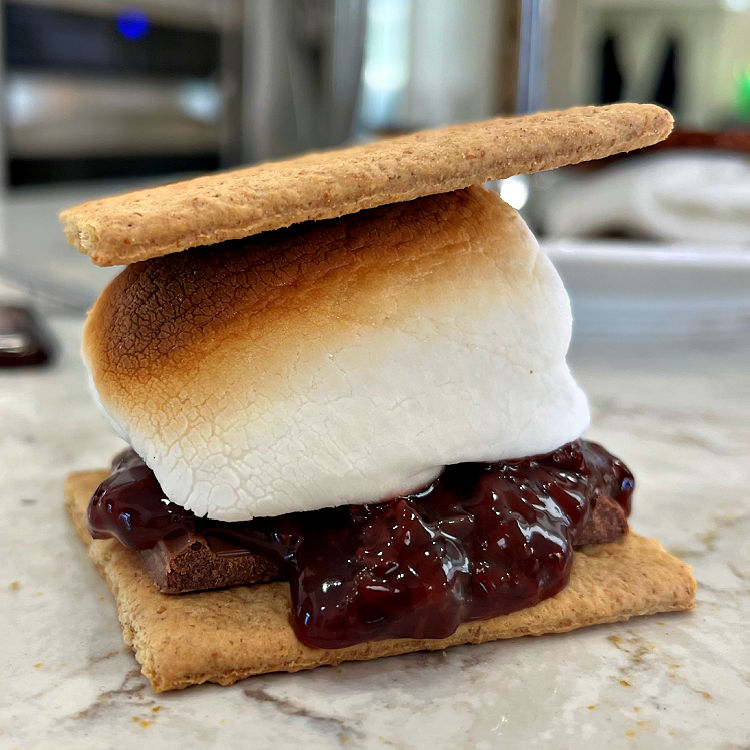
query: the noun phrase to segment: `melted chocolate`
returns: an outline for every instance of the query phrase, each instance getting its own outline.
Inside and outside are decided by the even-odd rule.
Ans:
[[[291,587],[293,623],[298,639],[311,646],[337,648],[383,638],[443,638],[453,633],[460,623],[495,616],[530,606],[560,591],[568,582],[573,548],[598,497],[610,497],[628,513],[634,480],[626,466],[596,443],[577,440],[549,454],[491,464],[469,463],[449,466],[427,489],[376,504],[344,506],[228,524],[201,518],[166,500],[154,475],[132,450],[121,455],[113,467],[113,474],[98,487],[89,506],[89,527],[94,538],[115,537],[128,547],[147,550],[163,539],[175,539],[187,534],[201,534],[218,554],[248,551],[266,557],[284,571]]]

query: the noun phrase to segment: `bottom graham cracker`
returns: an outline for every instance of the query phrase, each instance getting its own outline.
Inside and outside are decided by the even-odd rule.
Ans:
[[[285,583],[266,583],[178,595],[161,594],[150,579],[138,553],[127,549],[115,540],[92,540],[86,527],[86,509],[91,494],[109,471],[89,471],[72,474],[65,481],[65,505],[80,538],[87,545],[90,558],[112,590],[125,641],[132,647],[144,673],[157,693],[207,682],[227,685],[252,675],[277,671],[291,672],[348,661],[365,660],[423,650],[440,650],[455,645],[561,632],[592,625],[625,620],[633,616],[693,608],[696,588],[690,567],[665,551],[658,542],[630,533],[620,541],[575,550],[570,582],[564,590],[532,607],[490,619],[462,624],[452,636],[442,639],[400,639],[373,641],[335,650],[309,648],[297,640],[290,623],[289,586]]]

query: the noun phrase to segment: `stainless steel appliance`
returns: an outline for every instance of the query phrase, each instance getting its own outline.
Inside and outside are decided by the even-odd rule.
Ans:
[[[112,0],[6,0],[1,4],[5,35],[3,92],[7,178],[12,185],[178,171],[203,170],[237,162],[239,155],[240,107],[242,55],[241,40],[243,4],[238,0],[147,0],[134,6]]]

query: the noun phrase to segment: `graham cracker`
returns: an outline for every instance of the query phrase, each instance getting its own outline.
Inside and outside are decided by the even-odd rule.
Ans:
[[[125,640],[131,647],[156,693],[206,682],[226,685],[255,674],[282,671],[292,672],[352,660],[364,660],[422,650],[437,650],[456,645],[531,635],[563,632],[590,625],[625,620],[632,616],[693,608],[696,585],[688,566],[667,553],[657,542],[630,533],[620,542],[584,547],[575,553],[569,586],[555,596],[529,608],[500,617],[463,624],[451,637],[437,640],[402,639],[367,642],[339,650],[311,649],[297,641],[289,621],[290,607],[287,583],[266,583],[176,596],[161,594],[148,577],[139,555],[113,540],[91,540],[84,521],[88,501],[95,487],[109,474],[105,470],[70,474],[65,483],[65,504],[81,540],[88,545],[89,556],[113,592]]]
[[[89,202],[64,210],[60,216],[68,242],[102,266],[127,264],[203,245],[209,245],[307,221],[334,218],[364,209],[454,190],[496,179],[547,170],[649,146],[667,137],[673,126],[672,116],[665,110],[652,105],[622,103],[599,107],[591,106],[460,125],[244,168]]]

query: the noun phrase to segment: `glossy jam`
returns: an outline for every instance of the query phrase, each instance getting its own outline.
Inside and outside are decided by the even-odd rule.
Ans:
[[[285,572],[291,591],[294,629],[301,641],[315,647],[338,648],[369,640],[400,637],[439,638],[448,636],[463,622],[491,617],[524,608],[558,592],[567,584],[575,541],[599,495],[611,497],[628,513],[634,478],[624,464],[595,443],[577,440],[549,454],[491,464],[468,463],[447,467],[437,480],[420,492],[375,504],[341,507],[228,524],[198,517],[166,500],[153,474],[132,451],[122,455],[113,468],[113,474],[96,490],[89,507],[89,526],[95,538],[114,536],[127,546],[140,549],[151,547],[162,538],[197,532],[235,552],[246,550],[273,558]]]

